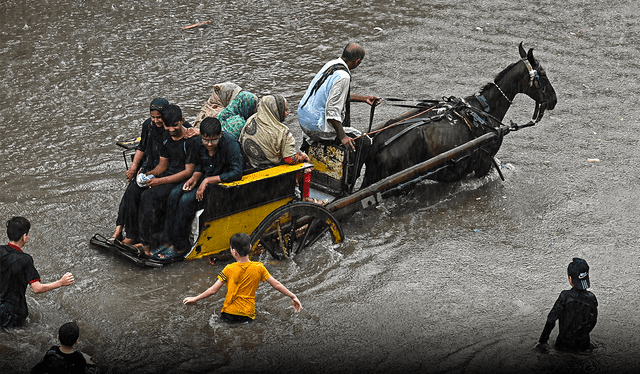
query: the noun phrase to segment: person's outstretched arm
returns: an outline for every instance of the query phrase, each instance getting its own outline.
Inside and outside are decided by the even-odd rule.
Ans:
[[[186,305],[190,305],[194,304],[199,300],[214,295],[221,288],[224,283],[218,279],[214,284],[214,285],[199,295],[194,297],[187,297],[182,301]]]
[[[296,312],[300,312],[302,308],[301,304],[297,297],[276,279],[272,277],[268,277],[267,281],[273,288],[279,291],[283,294],[291,298],[292,300],[292,305],[294,309]]]
[[[46,284],[44,284],[39,281],[30,284],[32,288],[35,293],[40,293],[49,291],[64,286],[68,286],[72,284],[74,280],[72,273],[68,272],[61,278],[58,281]]]

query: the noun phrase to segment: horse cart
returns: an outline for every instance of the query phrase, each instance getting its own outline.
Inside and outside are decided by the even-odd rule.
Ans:
[[[229,239],[235,232],[244,232],[250,235],[253,254],[267,252],[277,259],[289,258],[322,239],[337,244],[345,239],[340,223],[358,210],[377,205],[381,200],[425,179],[452,181],[461,179],[471,172],[480,177],[488,172],[499,148],[505,135],[512,131],[535,124],[541,119],[545,109],[553,109],[556,103],[555,93],[544,72],[530,50],[526,53],[520,44],[521,60],[509,66],[477,94],[460,99],[453,97],[435,101],[429,100],[413,102],[410,111],[398,118],[391,120],[379,129],[372,131],[374,105],[371,111],[369,130],[361,139],[359,150],[367,148],[368,154],[347,150],[342,144],[329,142],[312,143],[306,150],[310,158],[310,163],[283,165],[245,174],[240,181],[208,186],[203,201],[204,208],[197,215],[193,226],[192,247],[184,259],[189,260],[207,257],[214,259],[229,257]],[[514,96],[522,92],[537,101],[533,120],[521,127],[513,123],[506,125],[501,122]],[[161,267],[167,262],[149,258],[117,242],[111,243],[97,233],[91,240],[91,245],[112,250],[141,265]],[[330,202],[324,206],[299,200],[296,183],[297,175],[312,167],[311,197],[329,198]],[[360,168],[363,163],[367,166],[363,182],[356,188]],[[133,143],[122,143],[126,162],[126,152],[133,148]],[[407,145],[406,140],[420,139],[423,143]],[[435,139],[453,139],[446,144]],[[422,147],[433,152],[421,152]],[[403,161],[393,163],[394,157]],[[430,131],[441,131],[434,136]]]

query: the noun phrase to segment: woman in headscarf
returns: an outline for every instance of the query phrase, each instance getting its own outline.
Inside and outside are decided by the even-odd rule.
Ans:
[[[247,161],[253,167],[263,169],[284,163],[295,164],[309,161],[309,157],[305,153],[300,151],[296,152],[296,145],[295,140],[288,127],[283,123],[289,112],[288,102],[282,95],[268,95],[261,98],[258,106],[257,113],[250,117],[242,130],[239,140]],[[309,198],[311,173],[308,168],[304,174],[304,179],[302,193],[303,200],[322,204],[326,202]]]
[[[252,115],[256,113],[257,97],[249,91],[243,91],[241,87],[231,82],[224,83],[215,85],[212,95],[202,108],[193,126],[197,128],[202,120],[207,117],[215,117],[221,122],[223,130],[237,139],[248,118]]]
[[[201,109],[193,125],[194,128],[198,128],[202,120],[207,117],[216,117],[238,94],[241,90],[241,87],[231,82],[227,82],[214,85],[213,91],[211,96]]]

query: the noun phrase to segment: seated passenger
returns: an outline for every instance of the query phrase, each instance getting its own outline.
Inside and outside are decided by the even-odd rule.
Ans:
[[[162,230],[167,199],[173,188],[192,176],[195,169],[196,155],[200,141],[200,137],[185,138],[184,120],[180,106],[169,104],[163,109],[162,118],[166,132],[163,139],[162,145],[159,150],[159,164],[152,170],[145,174],[155,176],[146,182],[147,189],[141,194],[138,216],[141,248],[146,255],[150,254],[150,246],[152,235]]]
[[[139,145],[137,146],[131,166],[125,173],[129,183],[121,200],[116,221],[116,229],[112,236],[111,240],[121,240],[128,244],[132,244],[137,243],[139,239],[138,226],[138,211],[141,194],[146,190],[146,187],[140,187],[135,180],[135,176],[140,172],[145,173],[155,168],[159,161],[159,157],[158,150],[162,143],[163,136],[165,132],[161,116],[162,109],[169,104],[167,100],[163,98],[155,98],[150,105],[150,117],[142,124],[142,128]]]
[[[258,99],[255,95],[247,91],[242,91],[241,87],[229,82],[215,86],[212,96],[202,109],[196,120],[197,123],[201,123],[202,119],[215,116],[222,124],[222,130],[230,134],[237,140],[248,118],[255,113]]]
[[[211,96],[201,109],[193,125],[194,128],[199,128],[202,121],[207,117],[216,117],[236,96],[241,91],[241,87],[231,82],[227,82],[214,85],[213,91]]]
[[[293,164],[309,161],[309,157],[302,151],[296,152],[296,145],[295,140],[288,127],[283,123],[289,111],[288,103],[282,95],[269,95],[262,98],[259,103],[257,113],[249,118],[240,136],[240,143],[249,164],[254,167],[263,169],[284,163]],[[302,195],[304,201],[320,202],[309,197],[311,172],[307,170],[304,174],[304,179]]]
[[[247,119],[256,113],[256,107],[259,99],[253,94],[247,91],[241,91],[236,96],[216,117],[221,123],[223,130],[233,136],[237,140],[243,127],[245,126]]]
[[[192,247],[189,240],[190,226],[198,207],[198,202],[203,200],[204,194],[207,186],[216,184],[236,181],[242,179],[242,155],[239,143],[229,134],[223,131],[219,120],[212,117],[207,117],[200,124],[201,143],[198,148],[195,172],[184,184],[180,184],[172,190],[167,202],[167,212],[163,234],[164,245],[153,252],[157,259],[168,259],[184,255]]]

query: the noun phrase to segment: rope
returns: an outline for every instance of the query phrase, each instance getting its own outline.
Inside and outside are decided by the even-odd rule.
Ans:
[[[416,114],[412,116],[399,121],[392,124],[383,128],[370,132],[361,135],[353,139],[356,140],[365,136],[369,137],[369,135],[374,134],[393,127],[399,125],[399,124],[428,112],[433,109],[437,107],[438,106],[434,106],[429,108],[422,112]]]

